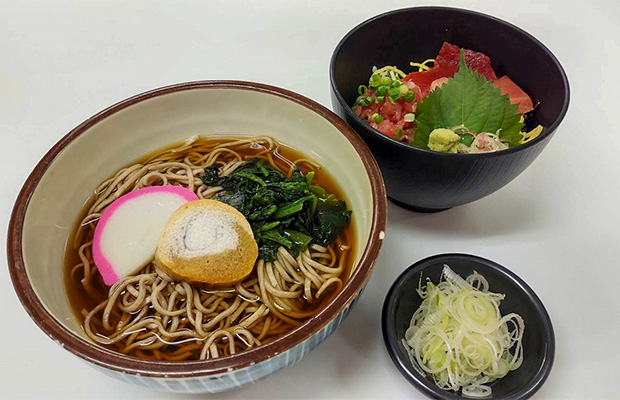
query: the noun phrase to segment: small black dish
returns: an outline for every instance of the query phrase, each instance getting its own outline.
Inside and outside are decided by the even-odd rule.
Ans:
[[[566,113],[569,105],[569,84],[566,74],[555,56],[539,41],[521,29],[497,18],[468,10],[442,7],[417,7],[393,11],[371,18],[351,30],[338,44],[331,58],[330,69],[331,101],[334,109],[364,140],[377,160],[384,177],[388,198],[401,207],[423,212],[434,212],[469,203],[493,193],[514,179],[529,166],[549,142]],[[395,65],[409,73],[409,61],[419,61],[434,57],[444,41],[463,47],[483,52],[491,58],[494,69],[499,77],[506,74],[540,104],[535,114],[533,125],[541,124],[546,128],[541,135],[531,142],[502,151],[482,154],[448,154],[417,148],[393,139],[374,129],[352,111],[352,106],[358,94],[358,85],[367,83],[373,66]]]
[[[382,328],[385,344],[392,360],[404,377],[418,389],[431,398],[442,399],[459,399],[465,397],[438,388],[430,377],[423,377],[412,366],[402,342],[413,313],[421,305],[421,300],[416,291],[421,277],[423,282],[427,277],[437,284],[441,275],[443,264],[447,264],[457,273],[465,278],[475,270],[487,279],[491,291],[502,293],[506,295],[500,306],[501,315],[516,311],[524,319],[525,327],[523,339],[524,357],[523,364],[517,370],[509,372],[505,377],[492,383],[492,395],[487,398],[500,399],[514,399],[529,398],[543,385],[549,374],[553,364],[555,352],[555,340],[551,320],[539,298],[525,282],[509,270],[494,262],[477,256],[462,254],[442,254],[421,260],[407,268],[394,282],[387,295],[383,306],[382,319]]]

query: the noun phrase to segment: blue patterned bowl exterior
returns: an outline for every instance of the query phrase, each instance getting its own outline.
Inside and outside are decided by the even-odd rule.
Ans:
[[[161,391],[189,394],[214,393],[231,390],[254,383],[298,362],[312,350],[320,344],[336,330],[347,316],[359,298],[359,295],[332,321],[309,338],[290,349],[271,358],[244,368],[217,375],[211,375],[202,377],[186,378],[177,379],[145,376],[119,372],[91,364],[97,369],[109,376],[131,384]]]

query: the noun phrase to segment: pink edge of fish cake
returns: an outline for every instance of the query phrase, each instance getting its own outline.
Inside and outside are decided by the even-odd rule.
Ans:
[[[93,255],[93,260],[97,267],[106,285],[111,287],[116,281],[125,276],[119,276],[118,272],[110,261],[106,256],[102,241],[102,237],[109,222],[111,217],[123,206],[135,199],[154,194],[174,194],[186,202],[198,200],[198,196],[192,191],[186,188],[178,186],[154,186],[147,187],[130,192],[120,197],[107,207],[100,218],[95,230],[92,247]]]

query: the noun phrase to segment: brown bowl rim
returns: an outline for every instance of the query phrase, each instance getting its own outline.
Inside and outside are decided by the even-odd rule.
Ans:
[[[321,330],[347,307],[356,297],[364,286],[370,275],[382,244],[387,222],[387,201],[384,183],[378,165],[365,143],[342,119],[322,105],[306,97],[288,90],[264,84],[244,81],[218,80],[206,80],[181,83],[150,90],[123,100],[90,117],[68,133],[53,146],[36,165],[19,192],[10,219],[7,242],[7,256],[10,275],[16,292],[23,306],[34,321],[50,338],[75,355],[94,364],[114,371],[159,378],[185,378],[221,374],[244,368],[271,358],[293,348]],[[372,220],[370,235],[357,267],[350,278],[329,306],[291,332],[272,342],[235,355],[212,360],[178,362],[143,360],[112,351],[81,338],[64,326],[46,310],[35,293],[27,276],[22,250],[22,239],[24,218],[32,195],[40,179],[59,153],[73,141],[94,125],[128,107],[149,99],[173,93],[199,89],[232,89],[253,91],[278,96],[303,106],[329,121],[352,145],[362,160],[370,180],[373,199]]]

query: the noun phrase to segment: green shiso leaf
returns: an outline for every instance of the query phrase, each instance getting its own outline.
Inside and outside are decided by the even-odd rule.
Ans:
[[[414,139],[411,144],[418,147],[428,149],[428,142],[431,131],[436,128],[450,128],[463,125],[473,132],[485,132],[494,133],[498,131],[500,139],[507,141],[510,147],[518,145],[522,137],[521,130],[524,124],[520,122],[521,115],[517,113],[518,105],[510,103],[508,95],[502,95],[500,89],[493,86],[493,83],[466,66],[462,49],[461,54],[459,71],[443,85],[433,91],[417,106],[416,117],[416,128],[414,132]]]

